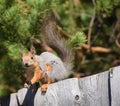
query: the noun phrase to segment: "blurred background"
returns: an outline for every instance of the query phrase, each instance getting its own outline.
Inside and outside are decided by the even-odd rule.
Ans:
[[[30,47],[30,43],[29,41],[31,37],[37,38],[41,41],[43,40],[41,30],[43,26],[42,25],[45,15],[52,12],[56,18],[58,28],[62,33],[65,37],[66,35],[68,40],[71,37],[75,37],[72,41],[74,45],[75,49],[75,54],[74,71],[81,74],[81,76],[86,76],[94,74],[100,72],[105,71],[114,66],[120,65],[120,0],[63,0],[0,0],[0,96],[4,96],[10,93],[15,92],[19,89],[22,88],[25,80],[24,75],[24,70],[22,66],[21,57],[19,51],[19,47],[18,42],[21,41],[24,51],[28,51]],[[43,46],[36,45],[36,49],[38,50],[37,55],[44,51]]]

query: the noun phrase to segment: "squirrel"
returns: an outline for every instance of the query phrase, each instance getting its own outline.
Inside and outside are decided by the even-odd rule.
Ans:
[[[57,31],[56,26],[56,24],[54,20],[50,18],[47,18],[47,20],[45,20],[43,32],[45,36],[47,44],[56,51],[59,55],[59,57],[49,52],[44,52],[39,55],[37,55],[36,56],[35,51],[32,47],[31,50],[27,53],[25,53],[21,52],[22,58],[22,62],[25,67],[29,70],[33,72],[34,74],[30,81],[26,81],[25,86],[27,87],[29,85],[33,84],[39,80],[40,80],[42,85],[41,84],[41,89],[42,91],[46,91],[49,85],[50,84],[56,81],[59,81],[69,77],[68,76],[71,74],[71,71],[73,67],[73,63],[74,55],[73,55],[71,50],[66,44],[64,39],[59,36],[59,31]]]

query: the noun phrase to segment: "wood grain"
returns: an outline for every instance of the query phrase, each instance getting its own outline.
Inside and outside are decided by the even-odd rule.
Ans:
[[[112,71],[110,76],[111,84],[111,97],[112,95],[111,100],[111,106],[120,106],[120,66],[118,67],[112,68],[114,69],[109,71]]]
[[[25,88],[21,89],[16,93],[11,94],[10,101],[10,106],[18,106],[17,99],[18,98],[19,103],[20,105],[24,104],[26,106],[120,106],[120,97],[119,99],[120,93],[120,66],[114,68],[112,68],[108,71],[104,72],[94,75],[82,78],[74,78],[68,79],[51,84],[49,86],[46,93],[42,93],[40,87],[37,91],[37,92],[33,90],[35,87],[36,86],[32,86],[28,89]],[[17,95],[17,98],[16,97]]]

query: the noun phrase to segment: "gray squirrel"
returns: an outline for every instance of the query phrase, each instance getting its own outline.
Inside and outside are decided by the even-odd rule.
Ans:
[[[34,49],[32,49],[27,53],[25,53],[21,52],[22,58],[22,62],[25,67],[29,70],[33,72],[34,74],[30,81],[27,81],[25,84],[25,86],[27,86],[31,84],[33,84],[39,80],[41,81],[42,85],[41,87],[42,91],[46,91],[47,88],[49,84],[53,83],[53,82],[62,80],[68,77],[71,73],[71,71],[73,67],[73,63],[74,55],[73,55],[71,50],[66,44],[64,39],[60,37],[59,32],[56,28],[56,22],[51,19],[47,18],[47,20],[45,20],[44,26],[44,30],[43,32],[45,36],[45,39],[48,45],[55,50],[56,50],[60,57],[57,56],[52,53],[48,52],[44,52],[39,55],[36,55]]]

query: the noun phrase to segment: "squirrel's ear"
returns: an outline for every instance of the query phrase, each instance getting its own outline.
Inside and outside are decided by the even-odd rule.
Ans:
[[[30,53],[34,55],[36,53],[34,48],[31,48],[30,52],[32,52]]]
[[[35,49],[33,45],[33,38],[30,38],[30,50],[31,54],[35,55],[33,54],[37,53],[35,51]]]

